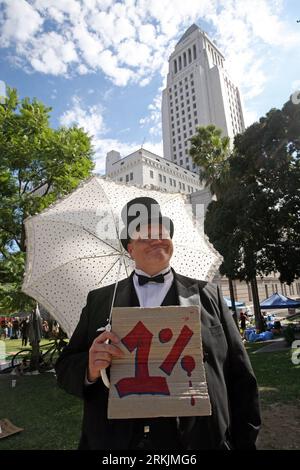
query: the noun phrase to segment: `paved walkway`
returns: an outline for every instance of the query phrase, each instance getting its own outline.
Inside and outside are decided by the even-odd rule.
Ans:
[[[265,343],[269,343],[260,348],[251,354],[255,354],[265,352],[272,352],[277,351],[288,350],[291,348],[287,344],[285,340],[285,338],[281,337],[274,340],[270,340],[265,342]]]

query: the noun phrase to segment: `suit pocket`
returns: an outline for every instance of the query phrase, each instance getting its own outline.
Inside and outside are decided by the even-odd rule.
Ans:
[[[224,331],[222,325],[220,324],[221,325],[216,325],[209,327],[209,330],[212,335],[213,336],[217,336],[224,335]]]

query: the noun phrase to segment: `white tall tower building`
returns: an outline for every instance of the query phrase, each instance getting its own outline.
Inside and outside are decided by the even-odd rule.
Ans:
[[[239,91],[228,75],[224,67],[224,57],[216,46],[198,26],[193,24],[185,33],[177,44],[169,59],[169,72],[167,78],[167,88],[163,91],[162,102],[162,121],[164,157],[189,170],[196,171],[188,152],[190,145],[188,139],[195,134],[197,126],[203,126],[213,124],[222,129],[224,134],[232,138],[238,133],[244,131],[244,121]]]

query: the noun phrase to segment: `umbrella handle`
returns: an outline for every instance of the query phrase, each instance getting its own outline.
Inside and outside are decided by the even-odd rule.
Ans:
[[[104,384],[107,388],[110,388],[110,383],[105,369],[102,369],[101,372],[101,377]]]
[[[107,369],[101,369],[101,377],[104,384],[107,388],[110,388],[110,382],[107,375],[106,370]],[[107,344],[109,343],[109,339],[108,339],[104,342]]]

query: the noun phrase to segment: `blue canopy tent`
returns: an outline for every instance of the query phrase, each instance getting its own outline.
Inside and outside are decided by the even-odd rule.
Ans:
[[[232,308],[232,304],[231,299],[228,298],[224,296],[224,299],[227,305],[230,309]],[[241,302],[235,301],[235,307],[245,307],[245,303],[243,302]]]
[[[297,301],[289,298],[277,293],[275,293],[260,303],[260,307],[263,309],[277,309],[296,308],[300,308],[300,301]]]

